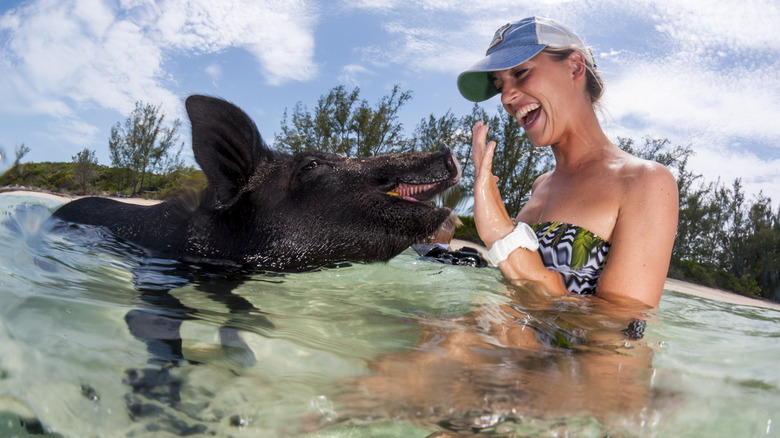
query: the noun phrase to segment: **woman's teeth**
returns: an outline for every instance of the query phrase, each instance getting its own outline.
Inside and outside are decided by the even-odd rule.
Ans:
[[[531,112],[541,107],[538,103],[533,103],[535,104],[530,104],[525,106],[516,112],[516,116],[517,120],[520,120],[524,125],[524,118]]]

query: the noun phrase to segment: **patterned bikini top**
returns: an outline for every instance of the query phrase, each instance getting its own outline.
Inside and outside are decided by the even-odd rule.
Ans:
[[[545,266],[549,269],[562,275],[566,287],[570,292],[578,294],[595,294],[597,281],[606,263],[611,244],[586,229],[570,224],[555,222],[536,223],[532,227],[539,240],[539,252]]]

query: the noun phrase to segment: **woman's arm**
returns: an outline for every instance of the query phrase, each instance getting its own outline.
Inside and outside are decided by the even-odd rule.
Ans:
[[[496,183],[497,179],[492,173],[492,161],[496,143],[492,141],[486,144],[486,139],[489,128],[480,120],[474,125],[473,134],[472,153],[475,169],[474,194],[474,218],[478,233],[483,242],[490,248],[494,242],[510,233],[514,227],[512,221],[505,208]]]
[[[476,123],[473,132],[472,152],[475,168],[474,197],[474,220],[480,237],[487,247],[491,248],[493,244],[513,231],[514,225],[506,210],[496,183],[497,179],[491,173],[493,154],[496,146],[495,142],[486,143],[487,132],[489,128],[480,121]],[[518,248],[510,253],[508,258],[502,262],[498,266],[506,278],[521,283],[532,283],[538,285],[547,293],[553,295],[562,295],[568,293],[562,278],[559,274],[549,270],[545,267],[538,252],[532,251],[522,248]]]
[[[599,279],[596,295],[608,301],[631,299],[654,307],[659,304],[670,261],[671,254],[676,234],[678,217],[678,190],[676,180],[669,170],[658,163],[643,161],[641,165],[635,167],[626,178],[624,187],[626,188],[611,239],[611,247],[608,261]]]

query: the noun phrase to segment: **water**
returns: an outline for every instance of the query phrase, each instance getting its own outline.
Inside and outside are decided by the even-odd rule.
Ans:
[[[356,265],[282,276],[256,274],[232,290],[247,309],[230,313],[231,301],[217,301],[204,290],[222,279],[182,281],[164,260],[145,260],[119,244],[95,245],[99,231],[64,232],[45,220],[59,203],[38,198],[0,195],[0,437],[51,434],[70,437],[109,436],[173,436],[182,435],[300,437],[424,437],[438,431],[478,432],[487,436],[578,436],[741,437],[780,436],[780,311],[728,304],[666,291],[658,310],[646,316],[595,306],[582,299],[549,300],[506,284],[496,270],[443,265],[420,259],[409,250],[386,264]],[[167,378],[155,392],[133,393],[131,373],[154,369],[146,345],[130,333],[124,317],[135,309],[148,307],[139,297],[138,284],[173,284],[172,294],[191,310],[181,328],[185,361],[159,375]],[[222,325],[238,327],[246,348],[222,349],[218,334]],[[639,315],[648,321],[642,340],[630,340],[621,332]]]

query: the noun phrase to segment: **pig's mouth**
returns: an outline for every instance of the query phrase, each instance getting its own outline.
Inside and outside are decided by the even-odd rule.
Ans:
[[[410,183],[398,180],[395,186],[385,193],[388,195],[398,197],[407,201],[418,202],[424,202],[429,201],[437,195],[458,182],[461,177],[461,167],[454,155],[450,155],[455,171],[455,175],[450,178],[436,181],[429,183]]]
[[[411,184],[403,182],[399,182],[397,186],[386,193],[389,195],[399,197],[407,201],[420,202],[429,201],[437,194],[444,190],[449,185],[445,182],[422,184]]]

